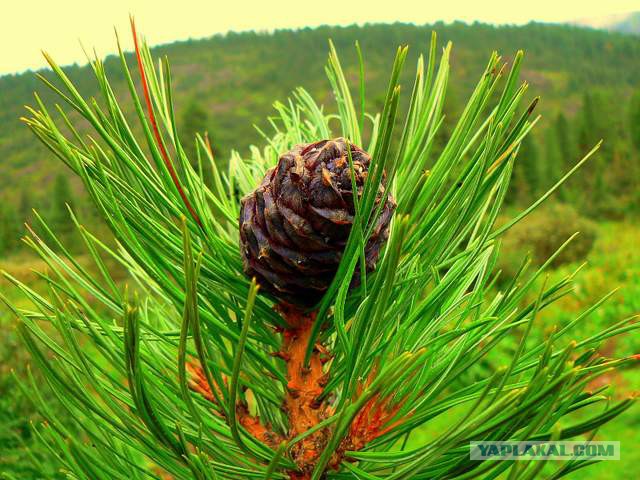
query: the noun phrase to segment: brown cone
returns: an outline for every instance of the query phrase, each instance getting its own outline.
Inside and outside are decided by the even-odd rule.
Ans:
[[[259,284],[280,299],[299,305],[312,305],[320,299],[330,284],[336,272],[349,235],[355,213],[346,141],[341,138],[296,146],[281,156],[276,166],[268,171],[257,189],[242,199],[240,217],[240,241],[245,273],[251,277],[256,277]],[[365,250],[367,270],[371,271],[375,266],[381,249],[388,237],[389,225],[395,206],[393,198],[384,190],[384,178],[375,202],[385,202]],[[371,157],[356,145],[350,145],[359,197],[368,172]]]

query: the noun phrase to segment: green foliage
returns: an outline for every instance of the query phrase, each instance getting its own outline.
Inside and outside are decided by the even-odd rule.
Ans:
[[[597,236],[595,224],[591,221],[579,215],[574,208],[567,204],[551,203],[537,210],[506,233],[503,240],[503,246],[508,255],[502,255],[499,264],[504,273],[503,281],[508,282],[518,270],[524,257],[530,256],[536,265],[543,265],[549,258],[553,256],[551,266],[555,267],[568,263],[572,263],[585,260],[592,248]],[[576,234],[569,247],[563,250],[557,255],[553,255],[564,243]]]
[[[576,287],[573,295],[566,297],[551,308],[541,317],[541,327],[548,328],[555,324],[563,325],[570,321],[574,313],[586,305],[596,302],[602,292],[613,287],[619,290],[613,299],[594,312],[591,322],[584,326],[587,334],[594,334],[603,325],[609,324],[612,318],[636,317],[640,311],[640,280],[636,274],[640,268],[640,252],[637,248],[637,240],[640,230],[637,224],[625,222],[623,223],[604,223],[598,225],[597,239],[592,252],[576,281]],[[609,339],[603,346],[602,350],[606,352],[615,351],[623,355],[633,355],[640,352],[640,337],[634,331],[620,337]],[[574,270],[583,263],[585,259],[577,259],[576,263],[564,264],[551,274],[554,277],[561,277]],[[621,383],[622,390],[632,391],[637,389],[637,382]],[[637,425],[638,415],[629,418],[630,425]],[[628,370],[635,371],[637,378],[637,366]]]
[[[5,201],[0,203],[0,255],[6,254],[16,249],[18,245],[21,234],[20,227],[20,222],[18,214],[14,206],[10,203]]]
[[[640,89],[634,93],[631,99],[629,106],[629,122],[631,133],[631,138],[633,145],[636,150],[640,151]]]
[[[92,126],[89,140],[79,134],[65,111],[50,109],[39,99],[27,122],[35,135],[79,176],[119,245],[114,250],[79,224],[77,228],[95,268],[87,269],[57,241],[45,222],[40,226],[53,237],[54,249],[34,233],[28,243],[48,263],[47,290],[41,295],[13,277],[6,276],[32,305],[23,308],[6,301],[20,321],[20,335],[57,402],[74,421],[72,427],[51,408],[53,402],[34,380],[26,385],[51,427],[39,430],[74,479],[155,479],[157,469],[177,479],[211,479],[286,478],[295,467],[287,454],[299,436],[273,450],[257,441],[236,421],[236,397],[279,433],[287,432],[286,417],[280,408],[287,383],[285,366],[270,353],[278,350],[283,319],[272,310],[273,299],[256,292],[256,284],[242,275],[237,232],[239,197],[253,189],[277,157],[295,144],[340,135],[366,146],[373,158],[338,273],[320,305],[308,354],[318,338],[333,352],[324,393],[334,398],[335,412],[320,424],[330,437],[310,478],[465,478],[485,474],[491,477],[508,471],[513,478],[533,477],[539,466],[514,462],[470,462],[469,440],[572,438],[594,430],[626,410],[633,401],[608,402],[604,388],[584,389],[595,377],[633,361],[595,356],[595,350],[603,340],[638,327],[625,318],[588,337],[575,337],[595,307],[577,313],[565,327],[536,342],[525,341],[539,314],[572,291],[573,275],[533,288],[562,249],[539,268],[519,271],[505,288],[495,291],[494,274],[500,237],[547,198],[596,151],[595,147],[532,206],[497,228],[495,223],[503,203],[520,146],[537,119],[531,117],[533,107],[520,109],[528,86],[519,82],[522,54],[518,53],[503,77],[500,56],[492,54],[442,149],[433,149],[442,122],[452,45],[437,58],[435,38],[427,55],[418,57],[406,114],[400,114],[400,86],[408,49],[398,48],[380,111],[366,116],[364,80],[351,89],[336,51],[332,46],[327,71],[338,113],[326,112],[305,89],[296,89],[288,103],[278,103],[264,149],[252,147],[248,156],[232,151],[226,172],[219,169],[201,138],[194,170],[180,139],[173,106],[171,73],[165,61],[158,71],[145,45],[137,62],[149,104],[140,99],[125,55],[119,59],[135,114],[124,114],[99,59],[90,64],[100,87],[100,102],[90,102],[50,58],[59,98]],[[379,211],[375,199],[384,171],[398,204],[390,239],[376,271],[354,289],[349,288]],[[367,403],[380,397],[397,409],[389,428],[361,451],[346,451],[346,460],[332,470],[328,466],[353,420]],[[515,336],[520,340],[507,365],[464,387],[456,380],[504,341]],[[464,412],[458,420],[420,445],[405,450],[403,439],[438,417],[445,417],[454,407]],[[188,389],[185,361],[198,358],[209,384],[220,386],[215,403]],[[131,290],[118,287],[103,257],[113,257],[130,272]],[[589,464],[578,459],[555,469],[555,479]],[[211,188],[202,179],[204,164],[212,171]],[[132,134],[132,115],[142,126],[141,136]],[[566,415],[578,411],[585,416],[576,422]]]
[[[617,160],[621,165],[616,171],[630,171],[640,164],[637,149],[631,150],[630,132],[640,122],[630,122],[625,106],[623,115],[617,109],[626,104],[640,83],[640,70],[629,65],[629,58],[640,58],[640,44],[635,37],[559,25],[494,26],[481,24],[438,24],[421,26],[401,24],[319,28],[296,31],[284,30],[269,34],[250,32],[175,43],[153,49],[156,56],[170,55],[173,59],[172,68],[182,81],[175,87],[180,100],[175,105],[177,119],[186,119],[185,111],[193,106],[192,98],[208,116],[206,127],[196,126],[195,131],[209,130],[215,155],[224,163],[233,148],[246,155],[250,145],[262,141],[253,124],[266,131],[274,99],[284,100],[291,90],[302,84],[316,98],[324,100],[330,97],[323,73],[326,40],[330,37],[345,54],[347,79],[358,78],[357,56],[350,47],[357,38],[367,59],[365,74],[370,95],[365,99],[367,111],[378,111],[382,107],[389,54],[397,44],[423,45],[432,30],[457,44],[453,59],[457,67],[449,82],[449,94],[443,128],[438,131],[437,146],[443,145],[461,113],[464,99],[474,87],[475,74],[484,67],[485,52],[495,49],[507,52],[521,47],[529,53],[524,76],[543,97],[547,121],[540,122],[542,130],[555,129],[552,118],[562,111],[572,126],[570,133],[572,150],[559,170],[564,171],[573,159],[585,154],[595,142],[606,137],[605,148],[599,157],[605,167]],[[0,156],[3,160],[3,174],[0,178],[0,190],[8,201],[17,201],[22,190],[38,185],[32,199],[39,208],[41,199],[48,194],[55,177],[49,174],[58,167],[47,151],[30,140],[28,132],[19,125],[18,119],[23,113],[23,105],[31,103],[38,80],[32,72],[0,77]],[[638,199],[629,194],[620,194],[620,181],[630,182],[634,176],[617,174],[606,179],[604,196],[590,195],[581,202],[593,216],[613,215],[617,217],[637,211]],[[592,128],[593,134],[581,147],[577,141],[584,93],[597,90],[609,93],[615,97],[599,115],[607,121],[619,118],[623,126],[612,135]],[[90,67],[73,65],[63,69],[87,98],[100,95]],[[118,57],[113,56],[105,60],[105,68],[115,93],[128,91],[126,81],[120,70]],[[587,174],[580,174],[562,190],[572,197],[580,197]],[[194,159],[192,137],[182,121],[183,148]],[[545,154],[545,133],[541,131],[534,137],[540,156]],[[412,78],[407,70],[400,79],[404,91],[410,91]],[[528,205],[536,196],[523,194],[521,206]],[[136,114],[132,105],[122,104],[125,115]],[[135,122],[130,126],[136,136],[143,135],[140,127]],[[53,93],[41,92],[45,101],[54,102]],[[408,103],[405,97],[398,108],[403,112]],[[40,71],[45,77],[52,79],[51,71]],[[409,61],[416,61],[415,52],[409,52]],[[87,125],[80,124],[81,134],[87,133]],[[558,179],[550,176],[545,185],[550,185]],[[95,228],[97,221],[86,219],[87,224]],[[633,187],[640,192],[637,174]],[[46,211],[48,201],[43,201],[41,211]],[[608,148],[618,143],[615,154]]]
[[[181,116],[181,141],[184,146],[189,158],[193,159],[197,159],[196,150],[196,136],[205,134],[208,130],[208,116],[207,112],[196,99],[191,99],[187,104]],[[197,170],[197,163],[193,165]]]
[[[542,136],[533,136],[529,142],[524,141],[521,150],[522,163],[516,166],[514,174],[514,188],[509,199],[520,205],[527,205],[557,180],[570,164],[572,158],[587,150],[594,142],[605,139],[599,155],[594,159],[588,172],[578,175],[562,188],[559,193],[560,199],[578,206],[580,210],[593,219],[635,217],[639,203],[640,173],[639,151],[631,145],[636,123],[632,120],[634,105],[633,100],[628,118],[620,115],[615,93],[600,89],[589,89],[584,92],[580,108],[572,121],[561,110],[547,127]]]
[[[73,224],[69,218],[69,209],[74,210],[74,196],[71,190],[69,180],[67,175],[61,173],[56,176],[51,193],[51,201],[47,216],[52,227],[58,232],[62,234],[67,234],[73,228]]]
[[[28,368],[29,355],[14,328],[7,312],[0,310],[0,327],[3,333],[0,345],[0,480],[60,479],[65,478],[58,471],[60,465],[45,445],[41,443],[32,429],[32,422],[41,419],[35,411],[32,399],[21,390],[18,378],[27,378],[31,373]]]
[[[538,146],[536,142],[532,139],[532,135],[528,135],[522,142],[520,146],[519,155],[520,160],[514,167],[514,181],[511,195],[519,205],[529,203],[532,199],[537,198],[542,190],[545,180],[543,168],[541,161],[544,157],[539,154]]]
[[[20,219],[23,223],[30,223],[32,219],[32,209],[34,204],[30,189],[23,189],[21,192],[20,199],[18,205],[18,215]]]
[[[555,139],[557,143],[557,147],[560,151],[560,155],[558,168],[562,171],[564,171],[566,167],[576,155],[575,141],[572,136],[569,122],[564,114],[560,111],[555,120],[554,127]]]

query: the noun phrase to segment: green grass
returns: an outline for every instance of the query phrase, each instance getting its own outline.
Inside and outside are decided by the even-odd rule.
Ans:
[[[627,222],[598,223],[598,238],[584,268],[576,278],[576,288],[574,294],[566,297],[553,304],[541,315],[541,326],[547,328],[556,324],[561,325],[572,315],[598,300],[604,295],[614,289],[619,289],[603,306],[593,313],[584,334],[590,334],[603,326],[607,326],[620,319],[640,314],[640,251],[637,246],[640,235],[640,228],[637,223]],[[615,350],[620,355],[631,355],[640,353],[640,336],[632,333],[620,337],[614,342],[603,345],[603,351],[608,354]],[[578,263],[564,265],[552,272],[550,281],[565,275],[579,267]]]
[[[578,277],[575,294],[557,302],[541,316],[541,327],[546,328],[568,321],[570,316],[614,288],[619,288],[615,295],[591,316],[591,322],[584,324],[591,327],[584,333],[589,334],[622,318],[640,314],[640,251],[638,247],[640,228],[636,223],[599,223],[599,237],[584,269]],[[580,475],[601,480],[629,478],[636,472],[640,463],[640,410],[638,404],[612,423],[603,426],[597,436],[598,440],[617,440],[621,442],[621,460],[603,463],[574,474],[575,479]],[[612,385],[612,395],[616,400],[640,392],[640,360],[634,369],[629,369],[608,378]],[[605,355],[616,353],[622,357],[640,353],[640,336],[633,332],[604,344],[601,350]],[[572,264],[563,266],[553,272],[553,276],[566,274],[578,265]]]

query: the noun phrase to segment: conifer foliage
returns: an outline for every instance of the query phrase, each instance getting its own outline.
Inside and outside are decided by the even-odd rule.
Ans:
[[[47,422],[37,429],[70,479],[353,479],[492,478],[507,470],[513,478],[534,478],[545,462],[481,462],[469,460],[470,440],[539,440],[572,438],[593,431],[628,408],[633,399],[610,403],[603,388],[585,388],[596,376],[634,360],[600,357],[595,351],[602,340],[634,328],[626,318],[594,336],[581,339],[579,326],[598,305],[581,313],[537,343],[527,338],[540,311],[572,290],[572,277],[530,292],[546,266],[530,272],[527,261],[505,288],[497,289],[495,268],[500,235],[543,201],[594,152],[594,148],[532,206],[498,229],[493,225],[503,203],[520,144],[537,120],[531,115],[535,104],[520,108],[528,85],[519,83],[520,52],[508,71],[494,52],[442,151],[432,152],[442,122],[451,44],[438,53],[434,37],[426,57],[420,56],[406,114],[399,119],[400,79],[408,48],[398,48],[382,110],[372,115],[365,113],[364,63],[358,85],[351,89],[332,45],[326,70],[338,109],[331,115],[300,87],[286,104],[276,103],[277,116],[263,148],[252,147],[248,159],[234,151],[226,171],[219,170],[207,139],[199,137],[195,160],[187,157],[174,116],[171,72],[166,58],[156,68],[150,52],[133,28],[135,63],[120,51],[121,66],[137,116],[126,118],[99,59],[91,62],[102,95],[99,99],[85,99],[57,64],[47,56],[59,82],[43,81],[92,126],[91,135],[81,135],[63,109],[38,103],[25,121],[39,139],[79,176],[117,241],[116,249],[75,222],[94,268],[76,260],[40,218],[41,227],[54,239],[51,246],[33,232],[27,241],[49,265],[47,292],[38,293],[9,276],[32,307],[13,307],[25,345],[49,385],[26,384]],[[315,306],[306,309],[281,300],[244,273],[239,240],[240,198],[253,191],[282,154],[299,145],[340,137],[370,153],[370,162],[360,195],[353,195],[353,216],[335,272]],[[386,204],[375,200],[384,183],[397,204],[375,269],[367,268],[367,246]],[[461,383],[462,374],[513,341],[505,364],[486,372],[480,381]],[[422,443],[411,442],[413,433],[443,415],[450,419],[446,428]],[[115,282],[106,266],[107,256],[120,262],[129,272],[128,288]],[[558,478],[589,463],[578,459],[557,467],[551,478]],[[355,178],[354,159],[347,155],[350,177]],[[132,134],[135,121],[143,128],[140,139]],[[53,403],[71,414],[59,417]]]

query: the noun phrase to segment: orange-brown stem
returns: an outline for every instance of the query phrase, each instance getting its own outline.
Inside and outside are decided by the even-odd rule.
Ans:
[[[326,401],[320,398],[328,379],[323,370],[323,366],[329,358],[326,351],[320,344],[315,344],[308,366],[304,364],[306,350],[310,340],[316,313],[305,313],[288,304],[280,304],[277,308],[289,326],[283,331],[283,341],[282,348],[278,355],[286,361],[288,382],[284,403],[284,407],[289,419],[288,440],[292,439],[314,427],[331,414],[330,407]],[[309,478],[317,460],[328,440],[329,432],[325,429],[320,429],[296,444],[293,448],[291,454],[300,471],[291,473],[291,479],[302,480]]]
[[[240,403],[236,409],[239,421],[253,437],[274,449],[283,441],[287,441],[307,432],[335,412],[328,399],[321,397],[329,378],[323,367],[331,357],[328,351],[320,344],[316,342],[307,367],[304,362],[307,347],[311,338],[313,324],[316,318],[316,312],[307,313],[289,304],[281,303],[276,308],[288,325],[282,331],[283,338],[281,350],[273,354],[286,363],[287,386],[283,403],[283,409],[288,417],[289,431],[283,436],[273,432],[271,426],[261,422],[259,418],[251,415],[246,405]],[[330,461],[329,468],[338,468],[348,450],[359,450],[400,423],[393,420],[403,402],[391,406],[389,398],[381,398],[376,395],[367,402],[355,417],[345,437]],[[289,472],[290,480],[309,480],[321,453],[326,446],[332,431],[326,428],[314,432],[295,444],[290,453],[299,470]],[[190,387],[214,403],[215,398],[197,361],[188,365],[191,376]],[[365,383],[371,382],[371,377]]]
[[[236,407],[236,414],[239,422],[249,433],[262,442],[272,448],[277,448],[282,439],[271,431],[268,425],[263,425],[258,418],[251,415],[246,405],[239,403]],[[187,363],[187,369],[190,375],[189,388],[198,393],[211,402],[215,403],[216,399],[211,387],[201,366],[197,360],[192,360]],[[215,385],[218,396],[222,395],[219,387]],[[218,415],[223,415],[219,412],[214,412]]]

